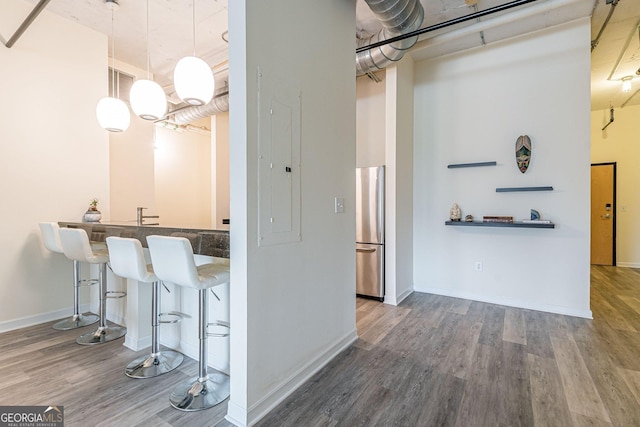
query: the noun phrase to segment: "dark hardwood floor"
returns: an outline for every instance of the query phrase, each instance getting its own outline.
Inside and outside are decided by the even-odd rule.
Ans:
[[[259,426],[593,426],[640,426],[640,270],[610,267],[592,267],[591,301],[594,321],[427,294],[414,293],[398,307],[357,299],[357,324],[360,338],[261,421]],[[95,347],[81,347],[74,343],[79,331],[55,332],[49,323],[0,334],[0,405],[64,405],[66,426],[225,426],[226,402],[209,410],[185,414],[170,407],[167,396],[175,383],[198,372],[196,362],[188,358],[178,370],[155,379],[139,380],[127,378],[123,372],[125,364],[147,351],[135,353],[122,346],[122,340]]]

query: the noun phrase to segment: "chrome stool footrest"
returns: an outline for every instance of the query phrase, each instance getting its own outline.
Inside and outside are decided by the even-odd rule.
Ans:
[[[181,322],[183,318],[188,317],[186,318],[190,318],[191,316],[178,312],[170,312],[166,313],[161,313],[157,316],[160,318],[159,323],[162,324],[175,324]],[[165,317],[169,317],[169,319],[164,319],[163,321],[163,316]]]
[[[91,286],[95,285],[99,283],[99,279],[82,279],[78,281],[78,286]]]
[[[206,335],[212,337],[225,337],[229,336],[229,332],[209,332],[209,328],[212,327],[218,327],[226,329],[228,331],[230,330],[230,326],[229,322],[224,321],[220,320],[216,320],[216,321],[208,323],[206,326],[207,330]]]
[[[126,297],[127,293],[126,291],[106,291],[105,293],[105,297],[108,298],[114,299],[118,299]]]

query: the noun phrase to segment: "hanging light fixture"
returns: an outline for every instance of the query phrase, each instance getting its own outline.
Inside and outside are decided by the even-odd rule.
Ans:
[[[98,103],[96,109],[97,120],[101,127],[110,132],[121,132],[126,130],[130,124],[130,114],[127,105],[116,96],[115,46],[114,35],[114,21],[113,12],[119,7],[117,1],[113,0],[105,0],[106,6],[111,9],[111,17],[112,29],[111,33],[112,47],[112,73],[111,96],[102,98]]]
[[[632,87],[632,81],[633,77],[631,76],[626,76],[622,78],[622,91],[625,93],[627,93],[631,91]]]
[[[174,87],[181,100],[188,104],[196,106],[206,104],[211,101],[215,88],[215,83],[211,69],[205,61],[200,58],[196,57],[195,48],[196,39],[195,32],[195,6],[196,0],[193,0],[193,56],[183,57],[177,64],[174,71]]]
[[[131,106],[135,114],[141,118],[147,120],[156,120],[165,116],[167,109],[167,102],[166,95],[160,85],[150,79],[150,64],[149,41],[149,1],[147,0],[146,5],[146,13],[147,19],[146,23],[147,51],[147,79],[136,80],[132,86],[130,92],[130,100]]]

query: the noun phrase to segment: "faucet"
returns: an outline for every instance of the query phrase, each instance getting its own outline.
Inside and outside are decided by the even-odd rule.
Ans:
[[[143,219],[152,218],[159,218],[159,216],[157,215],[147,216],[143,215],[143,210],[148,208],[142,207],[137,207],[137,224],[138,226],[147,225],[159,225],[159,223],[149,223],[145,224]]]

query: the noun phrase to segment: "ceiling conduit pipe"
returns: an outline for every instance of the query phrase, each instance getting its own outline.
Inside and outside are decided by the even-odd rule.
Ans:
[[[563,7],[570,7],[585,0],[547,0],[542,3],[537,4],[506,14],[501,15],[488,20],[478,22],[462,28],[421,40],[413,47],[418,50],[426,49],[440,44],[453,41],[468,35],[495,28],[508,24],[533,17],[537,15],[553,11]],[[448,21],[428,27],[422,28],[411,33],[400,36],[389,40],[383,41],[379,44],[389,43],[393,43],[404,38],[424,35],[437,29],[445,28],[450,26],[476,18],[480,15],[485,16],[495,13],[499,10],[503,10],[525,4],[534,2],[539,0],[516,0],[516,1]],[[357,51],[366,49],[370,46],[359,47]],[[374,43],[370,48],[377,47]]]
[[[424,17],[424,10],[419,0],[364,0],[382,24],[383,28],[376,34],[367,39],[358,40],[358,47],[365,46],[417,30],[421,27]],[[358,76],[371,73],[385,68],[393,62],[399,61],[404,55],[418,40],[418,36],[356,53],[356,71]]]

